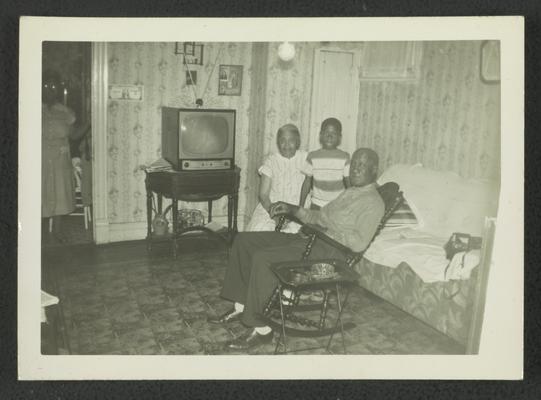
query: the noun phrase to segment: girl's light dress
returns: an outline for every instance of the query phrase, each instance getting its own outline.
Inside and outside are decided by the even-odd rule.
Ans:
[[[271,179],[271,187],[269,196],[272,203],[282,201],[293,204],[298,204],[300,198],[300,194],[305,175],[301,172],[305,162],[307,153],[298,149],[294,156],[289,159],[278,153],[271,154],[265,161],[258,171],[260,175],[265,175]],[[260,202],[255,209],[251,219],[247,227],[246,231],[273,231],[275,228],[275,223],[263,207]],[[282,232],[291,233],[296,233],[299,229],[301,225],[291,222],[282,228]]]

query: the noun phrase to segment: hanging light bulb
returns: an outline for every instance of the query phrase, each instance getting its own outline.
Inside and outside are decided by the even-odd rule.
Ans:
[[[286,41],[279,45],[278,50],[278,55],[281,60],[286,62],[291,60],[294,58],[295,54],[295,49],[294,45],[289,42]]]

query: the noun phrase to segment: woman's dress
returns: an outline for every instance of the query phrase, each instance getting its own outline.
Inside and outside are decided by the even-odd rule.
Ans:
[[[271,187],[269,196],[272,203],[282,201],[293,204],[298,204],[301,190],[305,177],[301,170],[303,168],[307,153],[298,149],[294,156],[290,158],[283,157],[280,153],[276,153],[269,156],[258,170],[259,174],[268,176],[271,180]],[[246,230],[249,231],[273,231],[275,228],[275,223],[263,207],[260,202],[256,207]],[[291,233],[296,233],[300,226],[291,222],[282,228],[282,232]]]
[[[74,113],[67,107],[59,103],[50,106],[42,105],[42,218],[68,214],[74,211],[75,205],[74,178],[68,139],[75,119]]]

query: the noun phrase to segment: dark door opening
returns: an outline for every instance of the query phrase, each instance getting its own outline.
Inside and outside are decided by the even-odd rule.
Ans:
[[[46,119],[43,113],[42,136],[42,154],[44,158],[42,165],[42,191],[46,191],[42,196],[42,243],[44,247],[63,245],[93,243],[92,204],[92,156],[90,123],[91,119],[91,42],[43,42],[42,67],[44,75],[52,73],[60,83],[56,89],[56,108],[50,108]],[[67,115],[73,115],[76,122],[70,123],[68,140],[56,138],[61,135],[54,131],[56,123]],[[54,156],[55,146],[63,146],[58,153],[61,157],[69,151],[69,159],[61,165]],[[72,204],[73,199],[75,208],[70,205],[66,207],[62,203]],[[46,154],[45,146],[49,146],[50,152]],[[49,204],[44,206],[45,201]]]

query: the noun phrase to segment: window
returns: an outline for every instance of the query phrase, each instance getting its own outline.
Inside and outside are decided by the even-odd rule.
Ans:
[[[360,78],[366,80],[414,80],[419,78],[422,53],[422,42],[366,42],[363,51],[361,65]]]

